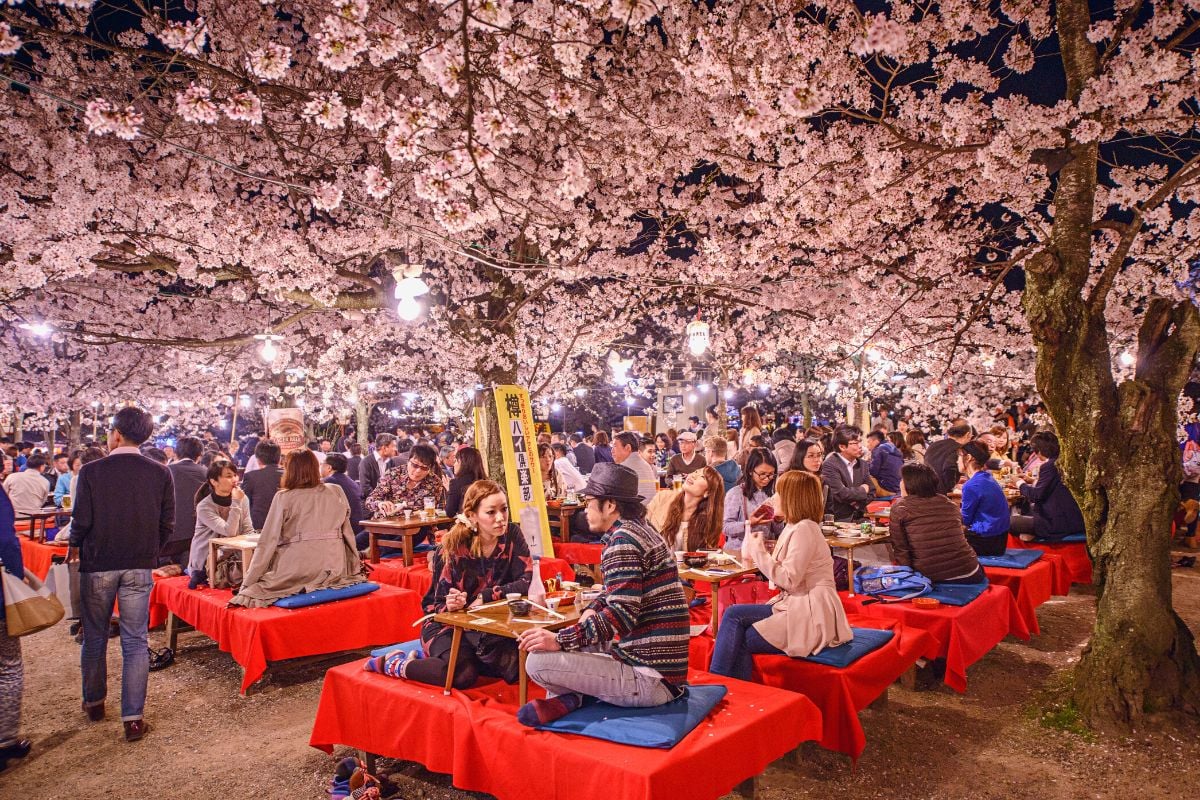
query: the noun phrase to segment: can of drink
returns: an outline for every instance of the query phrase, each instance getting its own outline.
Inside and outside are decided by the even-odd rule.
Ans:
[[[871,535],[872,531],[872,524],[869,522],[863,522],[860,526],[861,535],[865,537]]]

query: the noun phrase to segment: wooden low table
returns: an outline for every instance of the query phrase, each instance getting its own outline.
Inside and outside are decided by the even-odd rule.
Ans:
[[[840,531],[848,533],[858,529],[858,525],[850,523],[836,523],[839,530],[839,534],[831,534],[821,530],[826,542],[831,548],[844,549],[847,554],[847,572],[849,585],[848,589],[850,597],[854,597],[853,581],[854,577],[854,571],[853,550],[859,547],[887,542],[891,539],[888,533],[874,534],[868,538],[844,538],[845,534]]]
[[[381,544],[400,545],[405,566],[412,566],[414,553],[413,539],[422,528],[445,526],[452,524],[454,520],[445,516],[426,518],[414,513],[413,518],[393,517],[379,519],[363,520],[361,525],[369,534],[368,560],[372,563],[379,563],[379,548]]]
[[[467,629],[514,639],[524,630],[536,627],[554,631],[561,629],[577,622],[584,609],[579,604],[559,608],[558,612],[563,618],[559,619],[537,609],[532,609],[528,617],[514,617],[505,601],[496,601],[470,611],[448,612],[439,613],[434,617],[435,621],[451,627],[453,631],[447,676],[444,691],[444,695],[450,695],[463,632]],[[522,650],[519,654],[519,701],[522,706],[527,702],[528,680],[526,670],[527,653]]]
[[[16,514],[15,521],[20,522],[29,522],[29,528],[26,533],[28,537],[36,541],[45,541],[49,521],[55,521],[54,527],[57,527],[57,517],[63,513],[69,514],[69,511],[65,512],[56,509],[45,511],[20,513]]]
[[[742,567],[736,563],[728,568],[721,566],[701,569],[689,568],[680,569],[680,579],[696,581],[711,584],[711,632],[715,640],[718,628],[720,614],[718,597],[720,584],[739,579],[757,573],[757,569]]]
[[[207,573],[211,587],[215,577],[215,569],[218,559],[219,550],[222,548],[238,550],[242,553],[243,575],[247,575],[259,540],[259,534],[250,534],[245,536],[212,538],[209,542],[209,550],[207,558]]]
[[[568,542],[570,539],[570,522],[573,515],[585,507],[581,504],[568,504],[564,503],[560,505],[547,505],[548,515],[552,518],[557,517],[559,538],[560,542]]]

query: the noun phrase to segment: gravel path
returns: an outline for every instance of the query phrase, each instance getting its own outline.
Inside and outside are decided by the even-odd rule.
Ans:
[[[1040,725],[1037,709],[1049,688],[1060,683],[1086,640],[1094,617],[1092,593],[1078,586],[1069,598],[1056,598],[1038,611],[1043,633],[1028,644],[1008,639],[971,669],[969,693],[960,697],[944,687],[922,693],[892,687],[887,709],[862,713],[869,746],[854,771],[843,756],[817,750],[799,763],[777,762],[760,781],[760,799],[841,796],[858,800],[909,798],[1034,798],[1044,800],[1138,796],[1144,798],[1181,798],[1200,759],[1200,724],[1161,718],[1127,739],[1100,740]],[[238,697],[239,673],[233,661],[202,634],[183,634],[176,664],[151,676],[147,718],[155,728],[141,743],[125,744],[118,720],[89,725],[79,708],[78,649],[63,625],[24,640],[26,683],[23,732],[35,742],[31,757],[0,775],[0,798],[49,797],[216,800],[239,797],[287,800],[322,800],[332,759],[306,745],[324,669],[359,656],[347,653],[318,662],[275,665],[250,697]],[[433,799],[481,797],[451,789],[447,777],[431,774],[414,764],[381,761],[382,770],[400,786],[400,797]],[[1200,635],[1200,569],[1174,570],[1175,606]],[[119,671],[119,647],[112,640],[109,663]],[[152,647],[165,646],[162,631],[151,633]],[[109,698],[120,695],[115,680]]]

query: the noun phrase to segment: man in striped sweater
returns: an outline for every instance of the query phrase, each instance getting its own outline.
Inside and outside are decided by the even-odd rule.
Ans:
[[[595,534],[602,534],[602,570],[607,584],[604,593],[590,604],[576,624],[555,632],[534,628],[521,633],[518,646],[529,653],[526,667],[529,678],[546,689],[547,699],[530,701],[518,711],[518,720],[531,726],[548,723],[579,707],[586,695],[622,707],[646,707],[662,705],[682,695],[687,672],[689,628],[688,611],[674,557],[660,534],[648,523],[638,492],[638,475],[626,466],[610,463],[597,463],[583,491],[589,528]]]

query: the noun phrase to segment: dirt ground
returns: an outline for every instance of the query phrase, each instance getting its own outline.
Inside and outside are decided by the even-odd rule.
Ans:
[[[908,691],[894,685],[887,707],[861,714],[869,745],[855,770],[843,756],[819,750],[800,761],[780,760],[759,781],[759,798],[831,797],[872,798],[1037,798],[1043,800],[1122,797],[1175,798],[1189,794],[1195,765],[1200,764],[1200,726],[1173,719],[1157,720],[1129,738],[1103,740],[1039,723],[1040,706],[1080,653],[1094,618],[1093,595],[1077,586],[1069,598],[1056,598],[1038,610],[1043,634],[1027,644],[1009,638],[971,669],[969,693],[961,697],[943,686],[931,691]],[[200,633],[183,634],[176,664],[151,675],[147,718],[154,728],[140,743],[126,744],[121,736],[115,679],[110,690],[109,720],[89,724],[79,707],[78,648],[63,625],[23,640],[26,675],[23,730],[35,745],[31,756],[0,774],[0,797],[226,800],[232,798],[319,800],[325,796],[333,759],[306,746],[325,668],[358,657],[348,653],[322,661],[274,665],[251,697],[238,696],[239,672],[233,661]],[[415,764],[383,760],[380,769],[399,785],[399,797],[442,799],[482,796],[453,790],[445,776],[431,774]],[[1200,568],[1174,570],[1175,605],[1180,613],[1200,635]],[[111,640],[109,663],[119,671],[119,646]],[[162,630],[150,633],[153,647],[166,645]]]

